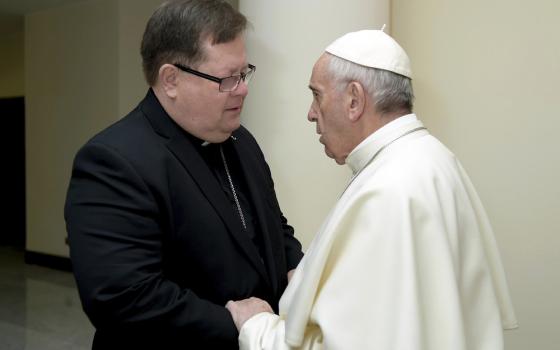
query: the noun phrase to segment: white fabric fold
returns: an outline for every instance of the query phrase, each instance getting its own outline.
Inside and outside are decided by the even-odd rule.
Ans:
[[[396,119],[365,139],[345,160],[355,175],[316,235],[280,301],[280,315],[260,314],[249,320],[240,331],[240,349],[307,349],[324,348],[333,349],[484,350],[503,350],[503,329],[514,329],[517,324],[493,232],[483,207],[467,175],[453,154],[425,130],[416,130],[424,125],[413,114]],[[369,160],[381,149],[377,157]]]

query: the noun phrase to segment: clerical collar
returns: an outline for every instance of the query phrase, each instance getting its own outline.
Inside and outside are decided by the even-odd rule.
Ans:
[[[415,114],[409,114],[398,118],[388,123],[370,135],[359,144],[352,151],[347,157],[345,162],[351,169],[354,176],[366,166],[371,159],[373,155],[395,139],[416,128],[423,127],[423,124],[420,122]]]
[[[187,137],[192,143],[195,147],[200,148],[204,148],[210,145],[211,145],[215,144],[209,141],[206,141],[197,137],[186,131],[183,132],[187,135]],[[223,142],[227,142],[230,139],[234,141],[238,140],[235,136],[231,135],[230,136],[230,137]]]

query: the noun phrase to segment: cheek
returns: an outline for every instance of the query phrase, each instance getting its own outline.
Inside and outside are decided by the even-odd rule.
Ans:
[[[325,118],[324,109],[320,107],[322,106],[317,105],[313,110],[314,113],[318,124],[319,124],[322,126],[326,125],[325,124]]]
[[[341,126],[336,124],[336,120],[333,120],[330,115],[325,115],[322,120],[321,128],[325,139],[325,144],[330,150],[332,152],[336,154],[340,148],[343,141],[339,132]]]
[[[320,117],[317,119],[319,120],[321,125],[325,132],[333,132],[333,124],[332,115],[330,114],[328,109],[322,109],[320,113]]]
[[[217,96],[211,96],[205,100],[201,103],[202,107],[207,113],[211,115],[211,119],[220,119],[224,111],[226,99],[219,95]]]

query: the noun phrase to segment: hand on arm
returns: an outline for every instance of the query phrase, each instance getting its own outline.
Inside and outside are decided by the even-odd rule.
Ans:
[[[228,301],[225,307],[229,310],[231,314],[235,324],[239,331],[243,325],[248,319],[257,314],[262,312],[266,312],[273,313],[271,306],[265,301],[261,299],[254,297],[237,301]]]

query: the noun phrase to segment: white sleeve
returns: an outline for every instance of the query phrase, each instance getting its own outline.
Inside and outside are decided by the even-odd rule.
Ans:
[[[276,314],[266,313],[259,313],[248,320],[243,326],[240,331],[239,338],[239,344],[240,350],[287,350],[294,349],[285,342],[285,320]],[[313,331],[306,331],[304,341],[300,349],[317,350],[322,348],[322,338],[320,330],[315,327]]]

